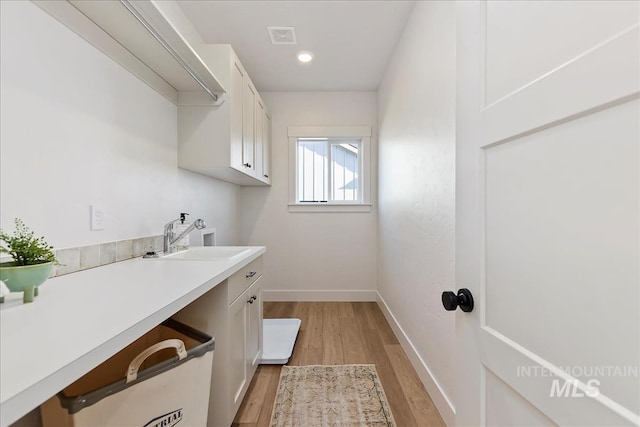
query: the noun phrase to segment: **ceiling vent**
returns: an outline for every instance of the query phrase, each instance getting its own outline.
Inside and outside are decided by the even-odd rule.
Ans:
[[[291,44],[296,44],[297,42],[294,27],[267,27],[272,44],[276,45]]]

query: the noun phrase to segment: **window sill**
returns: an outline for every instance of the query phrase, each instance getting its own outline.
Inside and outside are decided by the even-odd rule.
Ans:
[[[368,203],[362,204],[289,204],[288,207],[289,212],[294,213],[316,213],[325,212],[329,213],[336,212],[370,212],[372,204]]]

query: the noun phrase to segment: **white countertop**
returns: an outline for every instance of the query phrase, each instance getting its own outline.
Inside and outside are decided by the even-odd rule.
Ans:
[[[22,298],[9,300],[0,305],[0,426],[8,426],[133,341],[193,301],[265,252],[265,247],[250,247],[250,251],[234,259],[200,260],[166,260],[137,258],[70,274],[50,279],[39,287],[40,293],[33,303],[23,304]]]

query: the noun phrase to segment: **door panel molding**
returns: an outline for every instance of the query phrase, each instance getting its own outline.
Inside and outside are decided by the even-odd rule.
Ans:
[[[558,55],[543,65],[560,65],[538,76],[523,67],[514,90],[492,102],[487,100],[487,36],[487,4],[483,1],[459,2],[457,7],[456,228],[456,279],[458,287],[467,287],[478,297],[475,313],[455,314],[459,375],[456,400],[456,423],[463,425],[487,425],[489,406],[504,399],[503,420],[522,421],[538,410],[553,422],[562,425],[640,425],[640,414],[634,402],[629,402],[627,388],[606,381],[607,374],[594,375],[572,371],[570,364],[595,367],[604,361],[611,365],[627,364],[623,345],[603,346],[585,355],[584,348],[572,344],[573,340],[590,341],[593,324],[578,328],[560,307],[551,304],[541,305],[538,318],[528,311],[525,316],[537,332],[537,341],[526,342],[526,322],[503,323],[523,314],[521,310],[504,311],[499,324],[487,325],[495,319],[485,297],[497,289],[510,291],[496,299],[496,304],[509,304],[523,283],[507,281],[495,289],[487,276],[488,237],[492,238],[495,225],[505,238],[494,264],[509,259],[508,244],[519,241],[509,233],[530,233],[532,260],[537,259],[535,249],[547,254],[549,243],[536,237],[537,228],[516,228],[529,223],[517,220],[528,213],[527,207],[543,206],[547,198],[529,199],[528,195],[546,191],[555,198],[548,205],[562,209],[562,213],[541,224],[548,227],[550,242],[555,237],[570,250],[580,253],[581,245],[597,244],[571,232],[589,222],[575,223],[584,217],[584,189],[601,189],[614,182],[625,192],[604,197],[602,192],[593,191],[592,198],[603,206],[623,206],[628,225],[629,202],[637,188],[626,184],[638,180],[636,164],[620,183],[620,155],[612,161],[600,151],[588,152],[589,161],[578,167],[586,146],[570,146],[577,155],[569,157],[556,142],[583,142],[595,133],[586,128],[575,134],[566,134],[561,127],[574,128],[582,118],[595,123],[601,114],[624,114],[617,107],[640,98],[640,22],[630,26],[624,19],[610,22],[604,42],[597,38],[581,44],[564,58]],[[601,319],[599,334],[611,327],[612,334],[623,334],[612,319],[631,322],[636,319],[634,310],[616,310],[601,293],[608,290],[595,283],[582,287],[580,271],[589,271],[591,257],[568,259],[567,279],[559,283],[575,293],[567,302],[578,310],[580,302],[592,303]],[[510,159],[499,165],[501,173],[491,182],[490,149],[543,131],[550,130],[554,137],[526,153],[532,157]],[[637,132],[609,121],[598,136],[601,150],[618,150],[627,159],[637,158],[637,151],[611,144],[611,140],[637,143]],[[496,208],[499,213],[512,199],[519,209],[509,209],[492,224],[487,197],[492,191],[517,190],[522,183],[527,187],[521,197],[511,197],[518,192],[503,193]],[[535,40],[536,31],[532,31],[523,38],[534,43],[534,53],[553,48],[553,36]],[[611,254],[625,259],[637,253],[637,239],[630,244],[619,246],[610,244]],[[605,215],[595,215],[592,221],[597,230],[611,234],[608,227],[621,225]],[[519,31],[517,20],[528,19],[527,13],[516,13],[515,22],[509,13],[500,18],[510,25],[502,34]],[[563,188],[575,190],[575,178],[583,177],[584,188],[573,198],[557,199]],[[566,159],[574,168],[556,168],[547,174],[544,159]],[[544,335],[545,331],[565,327],[571,340],[560,334],[555,342]],[[543,266],[532,265],[535,279],[553,272],[545,267],[558,264],[548,262]],[[580,32],[589,31],[589,26],[598,24],[600,17],[592,13],[591,19],[580,23]],[[634,289],[625,281],[630,307],[637,310]],[[604,258],[605,268],[616,269],[620,263]],[[508,279],[517,276],[520,270],[501,270]],[[505,382],[505,387],[492,387],[489,380]],[[632,343],[638,342],[632,328],[627,339]],[[551,297],[556,294],[547,287],[540,291]],[[532,406],[516,405],[520,396]],[[508,91],[511,87],[505,84],[492,87]],[[597,168],[592,164],[594,158],[603,160]],[[558,29],[557,38],[560,43],[565,35]],[[499,185],[513,179],[513,187]],[[570,174],[574,171],[583,172],[589,166],[588,174]],[[529,266],[527,257],[521,257],[524,266]],[[507,44],[506,52],[519,46]],[[568,233],[558,233],[566,224]],[[547,11],[542,8],[536,11],[543,16]],[[589,298],[581,298],[586,291]]]
[[[480,19],[481,71],[487,95],[483,98],[482,107],[488,106],[531,84],[600,46],[609,42],[637,25],[640,5],[635,2],[586,0],[559,0],[552,2],[537,1],[521,2],[490,2],[482,0],[480,4]]]
[[[481,335],[480,352],[482,365],[510,386],[552,420],[559,425],[584,425],[584,418],[577,418],[578,414],[586,417],[593,426],[610,425],[640,425],[640,416],[601,392],[594,396],[589,396],[590,389],[588,384],[569,374],[559,367],[518,343],[487,324],[487,278],[487,156],[489,149],[508,142],[518,144],[520,138],[513,137],[505,141],[491,144],[479,150],[479,199],[479,253],[481,261],[478,282],[480,286],[481,303],[477,305],[480,318]],[[554,376],[518,376],[520,367],[533,367],[539,371],[550,373]],[[486,392],[481,394],[481,419],[486,420],[485,406],[487,402]],[[621,100],[598,107],[594,110],[602,111],[622,105]],[[551,396],[552,387],[556,387],[556,393],[583,394],[585,397]],[[625,98],[627,101],[640,98],[637,94]],[[481,376],[482,389],[484,390],[486,378]],[[483,357],[491,353],[491,358]],[[544,126],[545,130],[553,126]],[[566,124],[569,119],[561,121]]]
[[[492,144],[538,129],[548,127],[550,123],[559,122],[603,106],[616,103],[639,94],[640,76],[637,72],[640,55],[638,44],[640,37],[640,23],[622,31],[613,37],[489,105],[485,105],[480,114],[487,123],[480,147]],[[482,75],[481,82],[486,85],[486,76]],[[601,81],[609,81],[607,85],[600,84]],[[551,104],[548,99],[553,99],[557,101]],[[561,91],[562,97],[557,96]],[[486,87],[481,92],[486,92]]]
[[[531,352],[517,343],[487,326],[482,326],[481,331],[481,355],[492,354],[492,358],[482,357],[482,364],[495,375],[504,381],[559,425],[576,425],[583,422],[584,418],[572,419],[571,414],[583,416],[587,414],[592,426],[640,424],[640,417],[601,393],[591,397],[587,394],[591,391],[586,384],[555,365]],[[572,385],[569,393],[584,394],[584,397],[566,397],[550,396],[554,380],[558,380],[559,387],[564,387],[566,382]],[[524,375],[536,372],[539,375]],[[483,392],[482,399],[487,399]],[[528,372],[524,367],[529,367]]]
[[[545,426],[558,427],[555,423],[510,385],[504,381],[485,366],[484,365],[481,373],[483,384],[483,388],[486,401],[483,405],[484,412],[481,425],[496,426],[505,426],[509,425],[522,426],[534,426],[541,427]],[[515,409],[506,413],[502,410],[506,406]],[[511,419],[512,415],[517,418]]]

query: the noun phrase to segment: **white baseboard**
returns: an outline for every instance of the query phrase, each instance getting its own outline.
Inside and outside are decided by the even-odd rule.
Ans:
[[[316,302],[321,301],[327,302],[331,301],[350,302],[375,302],[378,296],[377,291],[373,290],[263,290],[263,301],[312,301]]]
[[[377,297],[377,303],[395,334],[422,382],[447,426],[455,426],[455,410],[453,405],[436,380],[422,358],[419,354],[411,341],[397,321],[382,297],[376,291]]]

